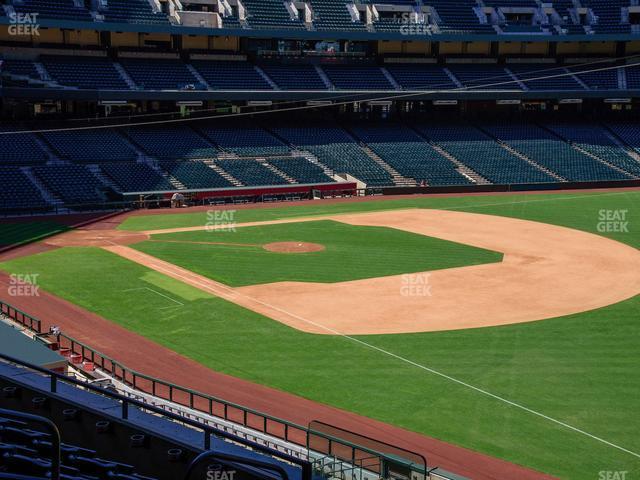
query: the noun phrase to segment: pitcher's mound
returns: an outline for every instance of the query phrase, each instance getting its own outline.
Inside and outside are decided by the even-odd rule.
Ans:
[[[280,253],[305,253],[322,251],[326,248],[323,245],[314,243],[300,242],[276,242],[263,245],[263,248],[268,251]]]

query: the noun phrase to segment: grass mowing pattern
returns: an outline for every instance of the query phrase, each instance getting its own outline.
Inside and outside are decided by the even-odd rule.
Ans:
[[[327,220],[320,221],[238,228],[234,231],[209,232],[201,231],[154,235],[151,241],[139,243],[134,248],[231,286],[241,286],[286,281],[317,282],[329,283],[457,267],[502,261],[502,254],[466,245],[389,228],[356,226]],[[266,251],[260,246],[269,243],[287,241],[319,243],[327,247],[324,251],[300,254],[285,254]],[[258,246],[243,246],[172,243],[168,242],[219,242]]]
[[[599,478],[599,471],[628,471],[628,480],[640,476],[640,459],[342,338],[301,333],[100,250],[75,248],[52,251],[0,265],[5,270],[24,273],[39,272],[42,287],[214,369],[346,409],[568,479]],[[636,452],[640,451],[640,321],[640,296],[610,307],[571,316],[526,324],[448,332],[359,337],[365,341],[532,408]],[[421,207],[434,207],[434,200],[462,210],[541,221],[597,233],[599,210],[628,209],[629,233],[603,234],[640,249],[640,192],[610,194],[535,195],[512,201],[518,197],[474,197],[401,201]],[[149,302],[148,293],[123,295],[121,290],[148,286],[185,303],[185,307],[159,310],[170,303]],[[376,209],[396,202],[370,202],[374,204],[343,204],[338,207]],[[318,213],[334,213],[334,206],[315,207]],[[283,209],[283,216],[300,211],[301,207]],[[174,222],[179,214],[162,220]]]

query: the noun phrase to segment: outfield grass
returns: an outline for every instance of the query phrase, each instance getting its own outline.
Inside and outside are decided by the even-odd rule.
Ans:
[[[320,221],[279,224],[238,228],[234,231],[200,231],[153,235],[152,240],[136,244],[134,248],[231,286],[243,286],[285,281],[318,282],[328,283],[481,264],[502,261],[502,254],[466,245],[389,228],[348,225],[328,220]],[[318,243],[324,245],[326,250],[301,254],[274,253],[261,248],[267,243],[288,241]],[[173,242],[221,242],[226,244],[177,243]]]
[[[598,479],[600,471],[628,471],[627,480],[640,479],[640,459],[574,431],[342,337],[305,334],[170,279],[104,251],[87,248],[65,248],[0,264],[0,268],[15,272],[40,274],[40,286],[214,369],[346,409],[568,479]],[[365,342],[484,389],[638,453],[640,445],[640,296],[616,305],[566,317],[525,324],[458,331],[357,337]],[[640,248],[640,192],[612,194],[572,194],[513,197],[478,197],[402,200],[402,208],[409,206],[450,208],[541,221],[597,233],[600,210],[628,210],[629,232],[602,234]],[[195,221],[190,214],[132,218],[140,229],[155,228],[164,221],[180,227]],[[387,208],[395,201],[314,206],[314,214],[335,213],[334,209],[358,211]],[[148,287],[185,304],[182,308],[171,308],[170,302],[141,287]],[[301,207],[282,208],[282,216],[310,214]],[[237,212],[240,222],[267,210]]]

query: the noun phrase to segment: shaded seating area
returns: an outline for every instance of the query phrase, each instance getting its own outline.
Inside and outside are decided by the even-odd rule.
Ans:
[[[127,162],[118,162],[116,163],[100,163],[100,168],[113,182],[119,186],[121,192],[144,192],[177,190],[167,179],[147,164]]]
[[[527,157],[570,181],[621,180],[631,179],[630,176],[617,171],[603,163],[573,148],[567,143],[536,125],[524,123],[504,124],[505,123],[485,125],[485,128],[498,138]]]
[[[312,163],[305,158],[299,157],[294,157],[290,158],[270,158],[268,162],[301,184],[325,183],[334,182],[332,178],[326,175],[322,168]]]
[[[68,164],[69,165],[45,165],[33,167],[34,174],[44,183],[47,188],[66,203],[71,204],[89,204],[104,201],[106,197],[104,193],[107,189],[85,166]]]
[[[247,159],[221,159],[216,161],[217,165],[230,174],[246,186],[257,186],[280,185],[290,184],[287,180],[274,172],[264,165],[255,160]]]
[[[191,189],[222,188],[226,188],[234,186],[230,182],[204,163],[196,160],[188,161],[182,161],[164,160],[159,163],[161,168],[182,183],[186,188]]]

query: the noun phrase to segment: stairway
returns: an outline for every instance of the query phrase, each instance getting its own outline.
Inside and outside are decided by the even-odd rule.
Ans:
[[[98,164],[88,164],[87,168],[101,183],[115,191],[119,191],[122,189],[114,183],[100,168]]]
[[[39,134],[35,133],[33,137],[35,141],[42,150],[46,153],[49,160],[58,161],[60,160],[57,154],[54,150],[52,146],[46,140],[46,139]]]
[[[259,67],[256,65],[254,65],[254,68],[259,75],[275,90],[280,90],[279,86]]]
[[[515,156],[528,163],[537,169],[545,173],[560,182],[567,182],[567,180],[556,173],[532,160],[532,159],[516,150],[498,138],[493,135],[488,131],[484,129],[479,125],[475,125],[475,127],[489,137],[493,139],[503,148]]]
[[[291,152],[293,157],[303,157],[311,163],[321,168],[325,174],[331,178],[334,178],[336,172],[321,162],[316,156],[311,153],[307,151],[301,150],[295,150]]]
[[[487,185],[493,183],[488,180],[459,160],[435,142],[426,137],[422,132],[410,125],[406,125],[409,128],[425,142],[427,143],[442,156],[456,165],[456,170],[463,176],[472,182],[479,185]]]
[[[395,90],[402,90],[402,88],[398,83],[396,80],[386,68],[382,67],[380,67],[380,69],[388,81],[391,83]]]
[[[364,144],[360,144],[361,149],[372,159],[377,163],[391,175],[395,186],[410,187],[416,186],[417,184],[416,180],[412,178],[402,176],[401,174],[387,163],[370,148]]]
[[[257,159],[258,162],[280,177],[285,179],[288,183],[293,184],[299,183],[293,178],[288,175],[284,172],[268,162],[266,159]]]
[[[618,172],[626,175],[634,179],[640,178],[615,165],[610,163],[603,158],[596,155],[582,148],[576,144],[572,142],[568,142],[574,149],[591,158],[597,161],[606,165],[610,168]]]
[[[335,90],[335,86],[333,85],[331,81],[322,68],[318,65],[314,65],[314,67],[316,71],[324,83],[327,89],[330,90]]]
[[[623,142],[621,138],[618,137],[616,133],[611,130],[606,124],[602,124],[603,129],[606,136],[613,142],[621,148],[624,149],[627,154],[636,161],[640,162],[640,155],[634,149]]]
[[[186,66],[187,68],[190,72],[197,80],[200,84],[204,86],[207,90],[211,90],[210,86],[204,78],[191,64],[187,63]]]
[[[524,91],[528,91],[529,89],[527,85],[523,82],[508,68],[504,68],[504,69],[509,76],[517,83],[514,84],[518,86]]]
[[[447,68],[443,68],[443,70],[454,84],[459,88],[463,89],[464,87],[463,85],[453,73]]]
[[[121,64],[117,62],[113,62],[113,64],[115,68],[118,72],[120,76],[123,80],[128,85],[131,90],[135,90],[138,88],[134,81],[133,80],[129,75]]]
[[[456,170],[463,176],[472,182],[479,185],[489,185],[493,183],[491,182],[460,161],[455,157],[441,147],[437,144],[433,142],[429,142],[433,149],[437,151],[441,155],[456,165]]]
[[[216,172],[231,183],[233,186],[238,187],[244,186],[240,181],[231,175],[214,162],[212,159],[207,159],[202,161],[210,168]],[[225,154],[221,154],[219,158],[224,158],[223,155]]]
[[[46,186],[33,172],[30,167],[20,167],[20,169],[36,188],[40,193],[44,200],[53,206],[59,211],[61,212],[66,209],[59,208],[64,205],[64,201],[59,197],[49,190]]]

